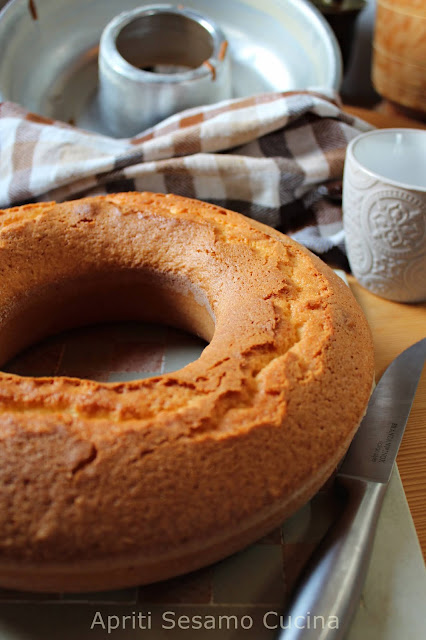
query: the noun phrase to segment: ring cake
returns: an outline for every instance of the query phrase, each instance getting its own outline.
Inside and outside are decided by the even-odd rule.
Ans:
[[[320,260],[292,240],[270,228],[223,208],[172,195],[129,193],[64,202],[27,205],[0,212],[0,365],[33,342],[68,328],[97,322],[131,320],[166,323],[200,335],[209,343],[198,360],[176,372],[132,382],[104,383],[65,377],[30,378],[0,372],[0,586],[43,591],[99,590],[152,582],[192,570],[241,549],[275,527],[317,491],[344,454],[365,411],[373,382],[373,352],[369,326],[347,286]]]

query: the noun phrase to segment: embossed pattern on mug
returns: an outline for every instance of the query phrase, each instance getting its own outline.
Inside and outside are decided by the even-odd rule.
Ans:
[[[372,239],[385,251],[406,252],[412,253],[421,250],[425,236],[425,221],[422,212],[422,202],[412,194],[398,189],[374,191],[365,202],[365,208],[367,215],[367,221]]]
[[[426,299],[426,194],[396,186],[369,174],[349,155],[346,159],[343,187],[344,230],[349,261],[354,274],[361,284],[378,295],[401,302],[414,302]]]

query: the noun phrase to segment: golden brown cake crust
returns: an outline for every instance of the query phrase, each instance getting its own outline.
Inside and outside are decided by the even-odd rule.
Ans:
[[[0,373],[0,585],[33,590],[72,590],[110,588],[159,580],[218,559],[251,542],[284,519],[319,488],[344,453],[365,411],[373,381],[373,348],[366,320],[346,285],[315,256],[284,235],[233,212],[178,196],[144,193],[125,193],[64,203],[40,203],[0,212],[0,365],[30,342],[68,327],[101,320],[137,319],[174,324],[200,334],[210,342],[198,360],[174,373],[126,383],[104,383],[61,377],[35,379]]]

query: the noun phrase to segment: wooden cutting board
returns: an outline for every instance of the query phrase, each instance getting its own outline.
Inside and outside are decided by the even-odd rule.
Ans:
[[[389,103],[383,101],[376,109],[372,110],[360,107],[344,106],[345,111],[368,122],[378,128],[392,128],[396,127],[425,129],[426,125],[420,121],[412,119],[404,115]]]
[[[352,275],[348,279],[355,296],[364,310],[373,334],[376,362],[376,379],[378,380],[387,366],[400,351],[426,336],[426,303],[416,304],[402,304],[389,301],[372,294],[360,285]],[[426,367],[425,367],[398,455],[397,461],[404,488],[421,546],[424,559],[426,559]],[[345,111],[362,119],[379,128],[404,127],[426,129],[426,125],[393,112],[391,107],[384,105],[379,112],[356,107],[345,107]]]

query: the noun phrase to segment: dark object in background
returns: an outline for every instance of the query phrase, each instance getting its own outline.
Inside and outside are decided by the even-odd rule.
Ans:
[[[366,0],[310,0],[320,11],[330,25],[338,41],[342,54],[343,64],[345,70],[348,62],[353,42],[355,25],[356,19],[361,10],[366,6]]]

